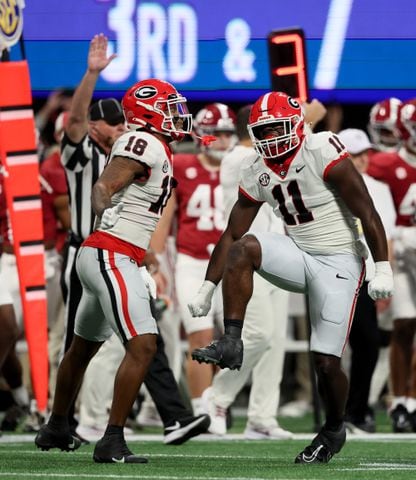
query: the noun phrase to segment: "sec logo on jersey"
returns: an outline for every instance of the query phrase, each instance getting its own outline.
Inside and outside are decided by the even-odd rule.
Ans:
[[[262,173],[259,178],[259,183],[264,187],[268,186],[270,182],[270,178],[269,174],[265,173]]]

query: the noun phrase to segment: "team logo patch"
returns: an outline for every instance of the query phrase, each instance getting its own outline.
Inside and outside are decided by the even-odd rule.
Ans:
[[[259,178],[259,183],[264,187],[268,186],[270,182],[270,178],[269,174],[265,173],[262,173]]]
[[[11,47],[19,41],[23,28],[23,13],[22,11],[25,5],[23,0],[0,0],[0,51],[6,47]]]
[[[168,162],[169,161],[165,160],[162,166],[162,172],[165,173],[168,171]]]
[[[139,99],[148,99],[154,97],[158,92],[156,88],[154,86],[150,85],[146,85],[141,87],[134,92],[134,96]]]
[[[299,108],[300,106],[298,102],[293,98],[292,97],[288,97],[288,103],[294,108]]]

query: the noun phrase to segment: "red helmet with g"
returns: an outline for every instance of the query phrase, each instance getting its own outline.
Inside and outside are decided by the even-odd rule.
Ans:
[[[272,159],[280,157],[292,151],[299,146],[304,137],[304,116],[303,111],[299,103],[293,98],[282,92],[271,92],[264,95],[257,100],[252,107],[249,119],[248,130],[255,149],[261,156],[267,159]]]
[[[134,130],[143,129],[160,133],[169,137],[173,140],[182,140],[186,134],[190,133],[192,128],[192,116],[189,114],[185,97],[178,93],[174,86],[165,81],[156,79],[147,79],[136,83],[126,92],[122,100],[122,105],[125,117],[129,128]]]
[[[217,140],[207,145],[201,145],[201,149],[210,156],[215,158],[221,160],[227,151],[235,145],[237,138],[235,134],[236,130],[236,115],[230,107],[221,103],[214,103],[206,106],[196,114],[194,122],[194,128],[197,138],[213,135],[217,137]]]
[[[368,129],[372,142],[376,145],[379,150],[388,152],[391,151],[396,151],[401,139],[401,135],[398,126],[398,115],[401,102],[399,99],[392,97],[379,102],[372,107],[370,112]]]
[[[398,128],[402,137],[405,146],[415,154],[416,154],[416,98],[415,98],[402,103],[399,109],[398,122]]]

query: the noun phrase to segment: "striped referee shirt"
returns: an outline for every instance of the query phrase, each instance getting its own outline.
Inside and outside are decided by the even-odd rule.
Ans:
[[[81,241],[87,238],[93,230],[95,218],[92,207],[91,200],[92,190],[93,186],[102,172],[106,163],[107,156],[103,150],[87,135],[78,143],[72,143],[65,133],[62,141],[61,150],[61,161],[65,169],[67,177],[71,215],[71,232]]]

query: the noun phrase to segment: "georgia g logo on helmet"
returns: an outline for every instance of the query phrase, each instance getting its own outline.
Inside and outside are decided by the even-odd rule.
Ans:
[[[157,95],[158,91],[155,86],[149,85],[144,85],[146,86],[142,86],[134,92],[134,96],[139,99],[149,99]]]
[[[295,99],[291,97],[288,97],[288,103],[294,108],[300,108],[300,104]]]

